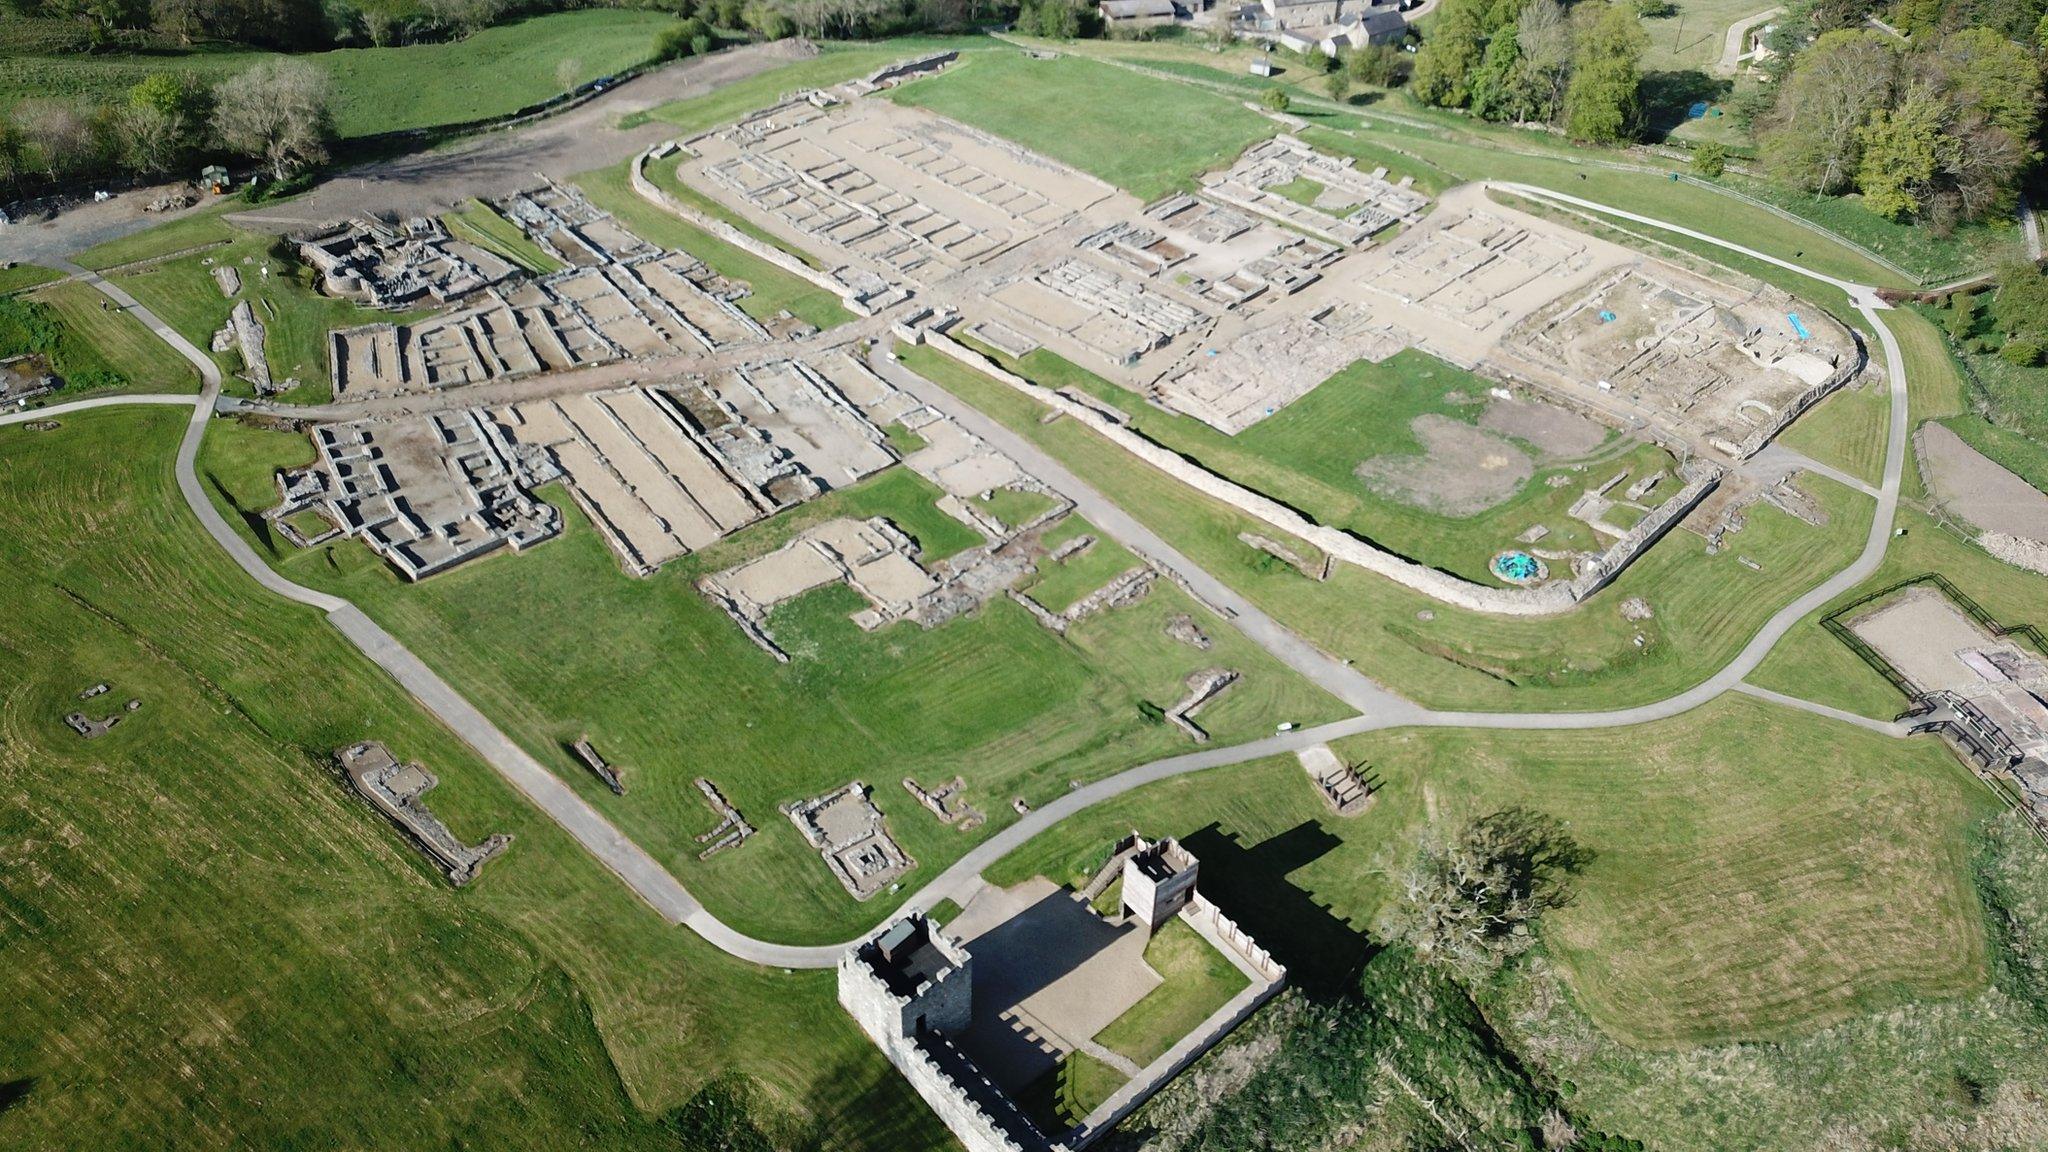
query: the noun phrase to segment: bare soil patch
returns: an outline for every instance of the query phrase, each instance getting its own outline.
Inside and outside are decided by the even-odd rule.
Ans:
[[[2048,497],[1968,444],[1944,425],[1933,423],[1923,426],[1918,437],[1923,463],[1936,496],[1950,510],[1981,530],[2010,534],[2022,538],[2048,541]]]
[[[1422,454],[1377,456],[1358,465],[1356,474],[1374,494],[1444,516],[1465,518],[1495,507],[1512,498],[1534,475],[1534,462],[1528,453],[1494,433],[1436,414],[1417,416],[1409,426],[1423,448]]]
[[[1556,405],[1521,399],[1502,400],[1493,398],[1478,421],[1481,428],[1520,440],[1537,448],[1548,459],[1569,459],[1585,455],[1599,448],[1608,438],[1608,430],[1595,421]]]

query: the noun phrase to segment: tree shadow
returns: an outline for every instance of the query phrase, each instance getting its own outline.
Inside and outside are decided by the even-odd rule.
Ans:
[[[36,1080],[32,1077],[24,1077],[0,1082],[0,1115],[4,1115],[25,1100],[33,1090]]]
[[[244,507],[216,473],[208,471],[206,477],[218,496],[229,505],[257,539],[263,549],[273,558],[281,557],[281,552],[273,535],[269,521],[259,512],[253,512]]]
[[[1646,137],[1661,141],[1687,121],[1692,106],[1702,103],[1711,105],[1725,99],[1732,90],[1732,82],[1697,71],[1650,71],[1642,76],[1639,90],[1643,109]]]

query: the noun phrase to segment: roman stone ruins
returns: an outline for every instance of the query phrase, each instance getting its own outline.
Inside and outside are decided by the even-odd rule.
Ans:
[[[1997,625],[1983,610],[1935,578],[1924,577],[1828,619],[1831,630],[1854,639],[1914,701],[1905,718],[1919,730],[1937,730],[1949,738],[1980,773],[2014,787],[2036,827],[2048,835],[2048,657],[2042,651],[2040,634],[2031,628],[2009,632]]]
[[[303,546],[317,543],[336,533],[360,539],[405,577],[414,581],[503,547],[520,550],[553,536],[560,528],[559,512],[528,493],[544,476],[535,476],[532,459],[517,452],[497,428],[472,411],[315,426],[311,435],[318,454],[313,465],[277,474],[281,503],[267,515],[281,527],[310,512],[332,529],[308,536],[296,527],[289,530]]]
[[[319,275],[321,287],[329,295],[391,310],[450,305],[512,277],[519,271],[512,263],[485,249],[451,237],[439,220],[415,217],[398,229],[371,219],[356,219],[335,231],[301,240],[297,246],[300,258]]]
[[[340,748],[335,754],[339,766],[353,788],[445,872],[451,882],[459,887],[473,880],[485,863],[508,848],[512,838],[509,834],[495,833],[476,846],[465,845],[425,804],[422,797],[439,783],[437,777],[417,763],[400,763],[381,742],[367,741]]]
[[[864,901],[889,888],[916,864],[890,837],[883,813],[872,801],[870,788],[858,780],[825,795],[784,805],[782,809],[813,848],[820,853],[835,876],[855,899]]]

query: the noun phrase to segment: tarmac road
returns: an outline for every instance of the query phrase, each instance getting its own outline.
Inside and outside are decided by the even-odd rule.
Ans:
[[[1897,509],[1907,435],[1907,393],[1903,355],[1880,314],[1887,307],[1869,287],[1841,281],[1760,252],[1667,222],[1527,185],[1497,184],[1504,190],[1599,212],[1698,239],[1845,289],[1878,336],[1888,368],[1891,405],[1885,466],[1875,515],[1863,550],[1852,563],[1774,614],[1734,659],[1702,683],[1662,701],[1617,711],[1568,713],[1431,712],[1404,700],[1323,654],[1242,600],[1027,441],[894,362],[880,357],[875,366],[892,382],[941,409],[1066,492],[1101,530],[1175,568],[1260,645],[1361,711],[1356,717],[1229,747],[1206,749],[1144,764],[1065,794],[984,840],[911,897],[904,909],[926,909],[946,897],[964,903],[980,885],[980,872],[1061,820],[1140,786],[1188,773],[1256,760],[1367,731],[1406,725],[1535,730],[1628,726],[1676,716],[1733,690],[1896,736],[1902,729],[1742,683],[1803,617],[1875,572],[1883,560]],[[209,534],[258,583],[281,596],[321,609],[336,628],[671,923],[680,923],[734,957],[769,966],[828,969],[847,946],[786,946],[740,934],[706,911],[668,871],[502,732],[401,644],[345,600],[291,583],[268,567],[214,508],[195,473],[197,450],[220,391],[220,375],[210,359],[115,286],[87,273],[81,278],[115,300],[198,367],[206,384],[198,397],[103,397],[0,417],[5,425],[118,404],[193,404],[193,416],[178,451],[176,473],[182,495]]]

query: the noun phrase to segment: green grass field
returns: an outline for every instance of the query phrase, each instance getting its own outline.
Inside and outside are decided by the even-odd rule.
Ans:
[[[1777,438],[1778,442],[1824,464],[1833,466],[1874,485],[1881,481],[1888,434],[1890,406],[1886,382],[1866,378],[1839,389],[1796,420]]]
[[[1808,715],[1731,695],[1673,720],[1640,727],[1578,732],[1391,731],[1342,741],[1337,754],[1381,781],[1375,807],[1359,819],[1333,818],[1291,756],[1150,786],[1064,823],[989,869],[988,880],[1007,884],[1038,873],[1067,883],[1087,874],[1112,839],[1130,829],[1180,837],[1202,860],[1205,891],[1290,968],[1362,962],[1363,939],[1342,943],[1373,925],[1396,890],[1390,874],[1413,835],[1427,823],[1444,829],[1506,805],[1528,805],[1562,819],[1597,859],[1577,882],[1577,900],[1548,919],[1544,939],[1569,977],[1577,1001],[1605,1030],[1633,1045],[1660,1048],[1787,1035],[1913,998],[1965,995],[1987,979],[1981,917],[1967,875],[1964,830],[1998,805],[1938,743],[1893,741]]]
[[[1141,563],[1138,558],[1121,545],[1107,538],[1080,516],[1074,514],[1044,533],[1042,541],[1049,550],[1084,534],[1096,537],[1094,544],[1056,564],[1049,562],[1041,564],[1039,573],[1021,588],[1041,605],[1054,612],[1063,612],[1080,600]]]
[[[310,612],[261,593],[202,533],[176,493],[170,463],[186,415],[154,410],[74,413],[53,433],[0,428],[0,572],[11,606],[0,623],[0,773],[9,864],[0,874],[7,965],[0,965],[0,1066],[10,1087],[3,1141],[12,1147],[445,1146],[472,1140],[508,1147],[640,1147],[662,1138],[657,1122],[714,1077],[737,1072],[762,1086],[765,1112],[829,1125],[832,1146],[946,1148],[944,1133],[836,1006],[829,972],[788,975],[735,962],[657,917]],[[427,802],[464,839],[508,831],[516,841],[473,885],[457,892],[339,781],[324,761],[337,745],[376,737],[441,777]],[[101,680],[144,707],[106,737],[86,744],[61,724],[80,690]]]
[[[35,289],[27,298],[52,308],[63,330],[56,355],[58,371],[70,373],[115,372],[128,381],[121,388],[100,391],[137,392],[197,392],[199,376],[191,364],[98,290],[73,280]],[[89,394],[87,390],[67,388],[61,398],[68,400]]]
[[[1019,1107],[1044,1131],[1062,1132],[1082,1122],[1092,1111],[1126,1083],[1126,1077],[1108,1064],[1085,1052],[1075,1051],[1060,1058],[1054,1066],[1032,1083],[1023,1087],[1018,1094]]]
[[[505,114],[562,93],[595,78],[623,71],[654,58],[656,34],[676,21],[663,13],[598,9],[538,16],[485,29],[459,41],[402,47],[345,49],[303,56],[325,69],[332,80],[335,126],[344,138],[458,123]],[[0,111],[34,96],[76,96],[98,101],[118,101],[130,86],[152,73],[169,70],[195,73],[213,82],[277,54],[254,50],[207,47],[144,53],[20,55],[0,61]]]
[[[205,208],[187,216],[87,248],[72,257],[73,262],[92,270],[101,271],[126,264],[159,259],[168,255],[208,246],[225,244],[248,235],[221,218],[239,202],[234,199],[216,199]]]
[[[1145,1068],[1248,985],[1250,980],[1185,922],[1175,919],[1162,926],[1147,944],[1144,959],[1165,981],[1092,1038],[1097,1042]]]
[[[744,114],[762,109],[805,89],[828,87],[869,74],[882,66],[924,53],[947,50],[964,52],[1002,50],[999,43],[979,36],[936,37],[912,36],[874,43],[822,42],[819,56],[729,83],[704,96],[673,102],[622,119],[622,127],[633,128],[652,120],[672,125],[684,138],[735,121]]]
[[[1198,173],[1229,164],[1247,145],[1278,132],[1279,125],[1229,100],[1074,56],[1039,61],[1017,51],[974,54],[937,76],[909,82],[890,91],[887,97],[901,104],[925,108],[1010,139],[1113,184],[1147,201],[1191,186]]]
[[[6,295],[21,291],[62,278],[63,273],[34,265],[18,264],[10,268],[0,269],[0,295]]]
[[[327,333],[334,329],[382,321],[404,322],[428,316],[431,312],[390,313],[320,294],[313,274],[277,237],[230,228],[231,242],[113,275],[112,279],[193,344],[208,350],[213,333],[225,325],[237,299],[248,299],[257,318],[266,328],[265,349],[274,381],[295,377],[302,383],[283,396],[289,403],[316,404],[332,400]],[[226,388],[231,394],[252,395],[251,385],[234,374],[243,370],[239,350],[211,354],[227,376]],[[224,296],[211,272],[217,265],[235,268],[241,281],[240,294],[235,299]]]
[[[1720,555],[1708,556],[1701,538],[1681,528],[1652,547],[1610,586],[1567,615],[1531,620],[1464,613],[1389,581],[1340,563],[1327,582],[1314,581],[1237,539],[1240,532],[1274,533],[1259,521],[1191,491],[1071,420],[1042,425],[1037,403],[927,348],[905,353],[904,363],[1035,441],[1203,567],[1315,644],[1431,707],[1530,710],[1619,707],[1661,699],[1703,679],[1733,656],[1775,608],[1846,564],[1861,547],[1873,504],[1868,498],[1825,480],[1805,482],[1831,516],[1828,526],[1815,529],[1769,507],[1758,507]],[[1656,618],[1633,624],[1620,615],[1621,604],[1638,595],[1650,603]],[[1290,543],[1313,561],[1318,554],[1307,544]],[[1742,566],[1739,557],[1754,559],[1762,570]]]
[[[1646,19],[1642,22],[1650,45],[1640,61],[1644,71],[1680,70],[1709,70],[1722,56],[1726,31],[1736,22],[1774,6],[1764,0],[1678,0],[1671,15]]]
[[[1380,363],[1356,362],[1275,414],[1235,435],[1226,435],[1196,419],[1166,411],[1042,348],[1016,361],[979,344],[977,349],[1026,377],[1051,388],[1074,387],[1132,413],[1131,426],[1149,438],[1241,484],[1298,509],[1317,522],[1344,529],[1419,562],[1482,583],[1499,583],[1489,570],[1489,560],[1534,523],[1548,527],[1544,547],[1598,550],[1606,545],[1589,526],[1565,514],[1584,489],[1626,469],[1633,478],[1675,468],[1675,461],[1660,448],[1615,437],[1583,458],[1547,461],[1534,446],[1523,445],[1540,465],[1512,496],[1491,508],[1467,516],[1440,515],[1400,499],[1375,493],[1354,471],[1374,457],[1405,457],[1424,451],[1409,424],[1427,414],[1475,426],[1484,408],[1488,382],[1419,350],[1407,349]]]
[[[487,204],[473,198],[459,210],[444,214],[442,220],[452,236],[476,245],[503,257],[533,275],[544,275],[560,270],[563,266],[561,262],[541,249],[514,224]]]
[[[592,203],[612,213],[642,238],[669,248],[685,250],[725,277],[748,284],[753,292],[738,303],[750,315],[765,322],[785,310],[823,330],[853,320],[853,315],[842,307],[838,298],[811,282],[714,237],[640,197],[630,186],[629,163],[581,174],[573,180]]]
[[[863,778],[919,868],[906,879],[912,889],[986,835],[1016,819],[1009,802],[1020,795],[1038,807],[1080,781],[1188,748],[1187,739],[1144,709],[1172,703],[1190,671],[1217,665],[1243,670],[1244,682],[1202,714],[1219,744],[1268,734],[1279,720],[1333,719],[1344,710],[1220,623],[1208,627],[1216,647],[1198,652],[1165,634],[1173,614],[1202,611],[1164,583],[1136,605],[1088,618],[1059,638],[1005,598],[929,632],[908,622],[867,634],[847,618],[862,602],[849,588],[822,589],[782,606],[770,624],[794,661],[777,665],[693,587],[695,579],[778,545],[803,525],[834,515],[888,515],[939,556],[977,539],[931,506],[937,490],[898,468],[777,517],[644,579],[629,578],[574,506],[565,506],[565,535],[528,552],[476,562],[417,585],[405,585],[353,540],[277,558],[282,572],[357,601],[672,870],[711,908],[743,932],[792,941],[837,942],[873,924],[898,897],[854,903],[776,807]],[[244,516],[274,502],[271,469],[309,457],[305,438],[222,423],[210,433],[201,468]],[[965,774],[971,801],[991,817],[978,835],[963,834],[932,819],[899,788],[905,775],[928,783]],[[761,831],[741,848],[700,862],[695,836],[716,822],[689,781],[708,774]],[[628,795],[614,798],[570,757],[565,746],[585,734],[628,776]]]

